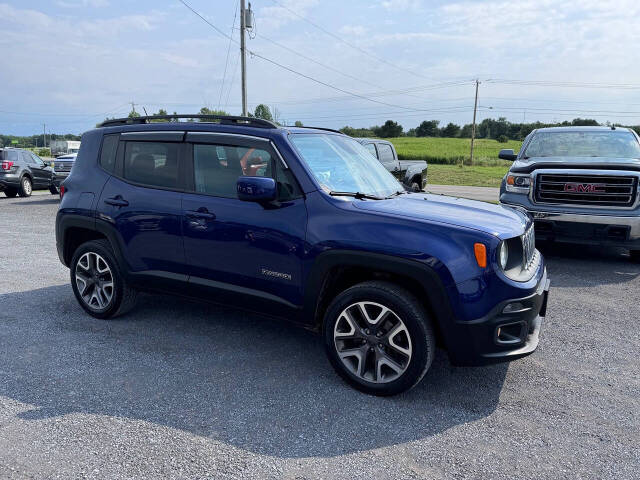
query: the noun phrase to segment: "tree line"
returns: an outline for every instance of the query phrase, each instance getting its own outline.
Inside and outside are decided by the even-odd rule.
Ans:
[[[407,137],[435,137],[458,138],[471,138],[472,130],[472,124],[467,124],[460,126],[451,122],[440,128],[440,120],[424,120],[418,127],[409,129],[405,132],[402,125],[392,120],[387,120],[383,125],[366,128],[354,128],[347,125],[339,130],[352,137],[376,137],[385,138],[406,136]],[[602,125],[593,119],[576,118],[570,121],[565,121],[558,123],[545,123],[541,122],[521,123],[509,122],[504,116],[497,119],[487,118],[476,125],[476,138],[494,139],[504,143],[510,140],[522,140],[535,129],[547,127],[568,126],[597,126]],[[630,127],[640,134],[640,125]],[[606,126],[612,125],[607,121]]]

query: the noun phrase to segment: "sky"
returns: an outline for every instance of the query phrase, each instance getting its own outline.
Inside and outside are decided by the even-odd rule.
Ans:
[[[430,119],[461,124],[472,122],[476,78],[480,80],[478,119],[503,116],[512,121],[561,121],[581,116],[625,124],[640,125],[640,1],[575,0],[571,2],[545,0],[479,1],[376,0],[362,1],[305,0],[252,0],[255,23],[247,43],[248,103],[252,111],[259,102],[269,105],[283,122],[337,128],[344,126],[366,127],[394,119],[408,129]],[[235,42],[231,42],[177,0],[28,0],[0,2],[0,134],[28,135],[46,132],[81,133],[107,117],[127,116],[133,101],[138,112],[151,114],[161,108],[180,113],[195,113],[203,106],[241,114],[238,0],[183,0]]]

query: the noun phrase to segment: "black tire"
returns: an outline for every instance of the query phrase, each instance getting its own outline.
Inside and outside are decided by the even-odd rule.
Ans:
[[[59,189],[54,185],[50,185],[49,190],[52,195],[59,195]]]
[[[33,188],[33,186],[32,182],[30,178],[26,176],[24,176],[21,180],[19,190],[18,188],[18,193],[20,197],[27,197],[31,196]]]
[[[5,196],[11,198],[17,197],[16,196],[18,192],[16,189],[6,189],[4,192]]]
[[[117,263],[110,243],[106,240],[93,240],[83,244],[74,252],[70,266],[70,275],[72,288],[78,302],[86,312],[96,318],[103,319],[114,318],[124,314],[132,309],[135,305],[137,298],[137,291],[129,286]],[[111,289],[111,297],[108,303],[101,308],[94,306],[90,306],[80,293],[76,276],[77,267],[78,263],[87,253],[91,255],[97,254],[102,258],[110,270],[110,273],[113,285]]]
[[[423,305],[410,292],[390,282],[378,281],[371,281],[358,284],[346,290],[337,296],[328,307],[323,324],[323,334],[326,352],[333,367],[344,380],[356,389],[373,395],[384,396],[394,395],[409,390],[419,383],[430,367],[435,354],[436,342],[430,319]],[[340,357],[338,342],[334,336],[340,327],[336,329],[338,321],[344,322],[343,311],[354,306],[358,302],[370,302],[381,305],[391,310],[394,319],[399,319],[406,329],[410,339],[408,346],[412,350],[403,372],[389,381],[376,382],[354,373]],[[369,356],[365,358],[365,365],[373,359],[377,369],[379,354],[378,347],[391,354],[388,340],[383,344],[373,345],[378,337],[374,330],[366,334],[373,338],[372,344],[361,338],[363,349],[369,349]],[[384,331],[387,316],[376,324],[379,329]],[[360,359],[357,366],[351,367],[356,371],[360,365]],[[344,347],[343,354],[349,347]]]
[[[640,264],[640,250],[631,250],[630,253],[631,260],[635,262],[639,262]]]
[[[412,192],[419,192],[421,191],[421,187],[420,186],[417,182],[413,182],[410,188]]]

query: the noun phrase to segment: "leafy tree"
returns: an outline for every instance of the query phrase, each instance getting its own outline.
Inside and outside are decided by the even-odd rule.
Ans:
[[[294,125],[297,127],[303,127],[303,123],[301,121],[297,120]]]
[[[434,137],[438,136],[438,126],[440,122],[437,120],[432,120],[428,121],[423,121],[416,129],[416,136],[421,137]]]
[[[223,110],[218,110],[210,109],[207,107],[202,107],[199,112],[199,114],[203,115],[222,116],[228,116],[231,115],[227,112]],[[207,119],[201,119],[198,121],[207,121]]]
[[[136,118],[142,116],[137,112],[134,110],[136,109],[132,109],[132,111],[128,113],[128,118]]]
[[[499,135],[496,140],[500,143],[507,143],[508,141],[508,137],[505,135]]]
[[[403,127],[396,122],[391,120],[387,120],[384,125],[380,126],[372,127],[372,130],[375,135],[382,138],[397,137],[401,136],[403,131]]]
[[[411,128],[406,132],[406,136],[409,137],[416,137],[416,128]]]
[[[345,134],[352,137],[360,138],[371,137],[375,135],[372,129],[360,128],[357,129],[349,126],[344,127],[339,130]]]
[[[450,138],[459,136],[461,129],[459,126],[455,124],[450,122],[441,131],[441,136],[444,137],[450,137]]]
[[[268,106],[264,104],[259,104],[255,109],[254,114],[256,118],[265,119],[263,120],[273,121],[273,117],[270,110]]]

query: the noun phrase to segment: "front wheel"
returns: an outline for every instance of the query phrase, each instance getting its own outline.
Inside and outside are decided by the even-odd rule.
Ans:
[[[338,374],[352,386],[366,393],[382,396],[394,395],[413,388],[425,375],[433,360],[436,342],[430,320],[422,304],[408,291],[392,283],[379,281],[371,281],[356,285],[344,291],[333,300],[326,313],[323,326],[326,352],[332,365]]]
[[[32,192],[32,183],[30,179],[30,178],[26,176],[22,178],[18,192],[19,196],[22,197],[27,197],[31,196]]]
[[[129,286],[121,272],[116,260],[109,242],[105,240],[94,240],[82,244],[74,254],[70,266],[70,273],[72,288],[78,302],[86,312],[97,318],[106,319],[122,315],[134,307],[137,296],[137,291]]]

